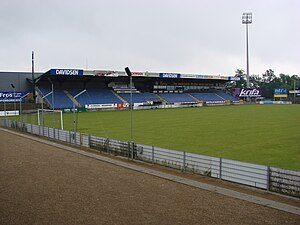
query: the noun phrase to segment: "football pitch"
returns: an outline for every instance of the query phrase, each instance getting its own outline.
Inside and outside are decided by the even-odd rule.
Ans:
[[[135,110],[132,114],[132,125],[133,141],[137,143],[172,149],[237,160],[296,170],[300,170],[300,105],[239,105],[237,106],[223,106],[192,108],[164,109],[150,110]],[[124,110],[122,111],[110,111],[78,113],[78,122],[77,131],[79,132],[126,141],[130,140],[130,110]],[[64,113],[64,127],[68,130],[73,130],[73,113]]]

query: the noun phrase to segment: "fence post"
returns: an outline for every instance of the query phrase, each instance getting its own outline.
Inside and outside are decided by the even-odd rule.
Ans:
[[[131,157],[132,161],[134,158],[134,142],[131,141],[132,154]]]
[[[128,160],[130,157],[130,142],[128,142]]]
[[[267,166],[267,191],[270,191],[270,166]]]
[[[186,167],[186,153],[184,150],[183,155],[183,171],[185,171]]]
[[[152,164],[154,164],[154,146],[152,146]]]
[[[108,154],[109,152],[109,145],[110,139],[108,137],[106,140],[107,145],[106,143],[106,150]]]
[[[77,145],[82,146],[83,141],[83,137],[82,133],[79,132],[79,144]]]
[[[219,162],[220,160],[219,167],[219,179],[222,179],[222,158],[220,158]]]

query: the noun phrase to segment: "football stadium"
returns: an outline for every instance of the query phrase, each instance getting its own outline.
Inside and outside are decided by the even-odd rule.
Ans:
[[[0,72],[1,125],[59,141],[90,148],[99,151],[178,169],[182,171],[191,172],[267,190],[278,192],[299,197],[300,187],[299,117],[300,105],[285,101],[274,102],[258,101],[264,97],[259,88],[243,88],[233,93],[228,93],[225,88],[227,82],[235,81],[239,78],[231,76],[158,72],[115,71],[109,70],[51,69],[43,73]]]

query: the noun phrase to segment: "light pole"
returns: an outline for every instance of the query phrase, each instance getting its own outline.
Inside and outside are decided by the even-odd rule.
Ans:
[[[9,97],[7,96],[3,99],[4,107],[4,117],[6,121],[7,112],[6,111],[6,99]]]
[[[296,79],[294,79],[294,104],[297,102],[295,101],[296,99]]]
[[[73,107],[74,121],[74,133],[75,145],[76,143],[76,139],[75,137],[77,124],[75,123],[77,122],[76,119],[75,104],[74,100],[73,102]],[[81,95],[82,94],[86,92],[86,89],[84,89],[84,90],[80,92],[74,96],[72,97],[75,99]]]
[[[32,51],[32,90],[34,102],[34,104],[36,99],[35,86],[34,71],[34,51]]]
[[[25,95],[20,97],[20,108],[19,106],[20,112],[20,118],[21,122],[23,122],[22,111],[22,99],[29,95],[29,93],[25,94]]]
[[[52,104],[51,102],[52,106],[52,128],[54,128],[54,86],[52,81],[49,77],[48,80],[51,84],[51,92],[50,92],[47,94],[52,93]]]
[[[131,157],[133,160],[134,156],[133,135],[133,124],[132,113],[133,109],[132,92],[132,74],[129,68],[127,66],[125,69],[127,75],[129,76],[130,80],[130,141],[132,152]]]
[[[14,115],[16,115],[16,105],[15,92],[15,87],[13,83],[11,83],[11,87],[13,88],[14,92]]]
[[[246,50],[247,70],[246,79],[247,77],[247,88],[251,87],[250,86],[249,77],[249,51],[248,30],[248,24],[251,24],[252,22],[252,13],[243,13],[242,18],[242,24],[246,24]]]
[[[6,118],[7,120],[6,115],[7,117],[6,106],[6,98],[9,96],[6,96],[3,101],[4,101],[4,113],[5,123],[5,128],[6,126],[6,122],[7,124]]]
[[[42,112],[42,123],[43,135],[44,137],[44,110],[43,106],[44,102],[44,98],[45,98],[51,94],[53,94],[53,89],[52,91],[48,93],[41,98],[42,100],[41,106]],[[38,119],[39,124],[37,125],[40,125],[40,121],[39,123],[40,120]],[[38,115],[39,117],[39,114]]]

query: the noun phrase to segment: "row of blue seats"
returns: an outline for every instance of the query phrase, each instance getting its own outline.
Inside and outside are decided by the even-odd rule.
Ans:
[[[73,107],[73,103],[71,99],[65,94],[64,90],[60,89],[55,89],[54,94],[54,96],[52,94],[48,95],[45,99],[44,102],[47,101],[51,109],[52,108],[53,108],[52,102],[54,102],[54,109],[55,108],[71,108]],[[43,96],[45,96],[52,91],[50,89],[46,87],[39,87],[40,91],[41,91]],[[54,101],[51,99],[54,97]]]
[[[90,88],[92,89],[86,89],[86,92],[83,93],[76,98],[76,99],[80,104],[83,107],[88,104],[113,104],[124,103],[115,95],[114,95],[110,89],[94,89]],[[73,106],[73,102],[67,94],[61,89],[55,89],[54,94],[54,108],[72,108]],[[69,95],[74,96],[81,92],[82,90],[77,89],[73,88],[74,89],[70,89],[66,90],[71,94]],[[49,88],[45,87],[39,87],[40,90],[44,96],[51,91]],[[51,108],[53,107],[52,104],[52,95],[47,95],[46,99]]]
[[[76,98],[77,101],[83,106],[87,105],[88,104],[115,104],[124,103],[115,95],[114,95],[111,89],[102,89],[90,88],[85,90],[87,91],[85,92]],[[67,91],[70,93],[73,97],[74,96],[80,92],[81,90],[72,89]]]
[[[163,100],[169,103],[184,102],[196,103],[198,101],[222,101],[227,100],[234,101],[238,99],[226,93],[222,92],[217,93],[193,93],[189,94],[183,93],[161,93],[158,95],[151,93],[132,93],[132,99],[133,103],[143,103],[151,101],[159,101]],[[83,93],[75,99],[83,106],[90,104],[116,104],[123,103],[122,99],[129,103],[130,101],[130,93],[117,94],[122,98],[118,98],[116,94],[115,95],[111,89],[103,89],[89,88]],[[55,89],[54,94],[54,108],[73,108],[73,102],[62,89]],[[81,91],[75,88],[67,90],[72,96],[77,95]],[[48,87],[40,87],[39,88],[43,95],[45,95],[51,91]],[[52,108],[52,95],[48,95],[46,98]]]

